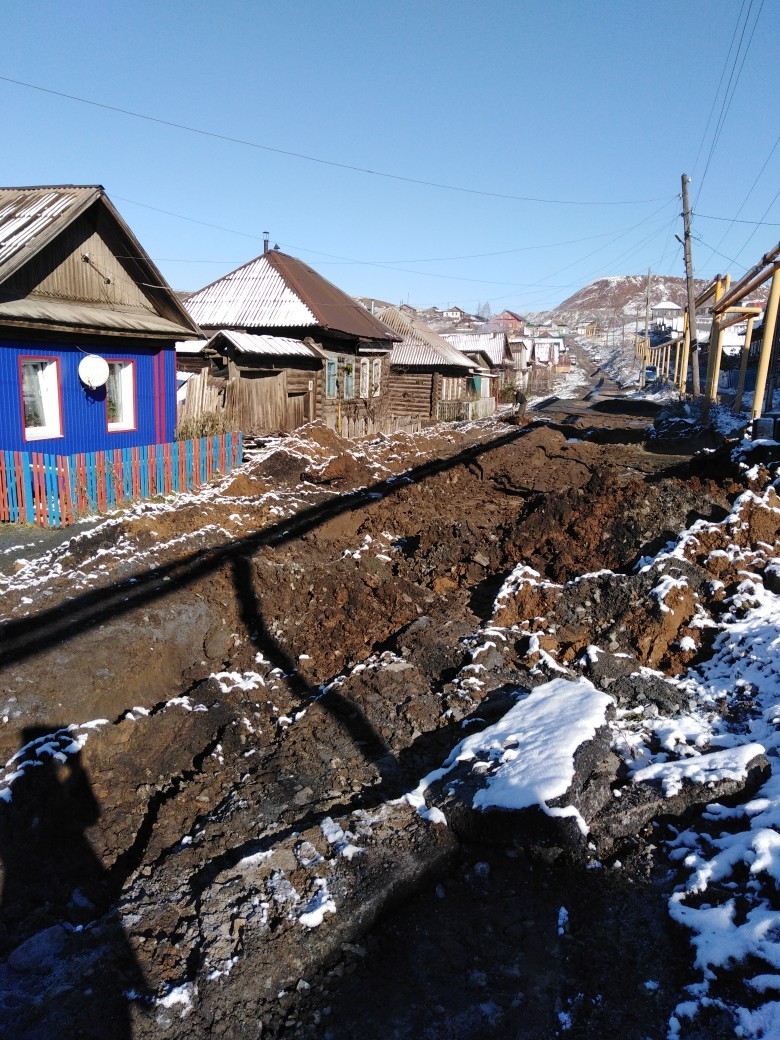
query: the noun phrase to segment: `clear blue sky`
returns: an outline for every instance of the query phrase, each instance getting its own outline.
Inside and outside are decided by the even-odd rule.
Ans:
[[[262,251],[262,232],[351,293],[413,303],[534,310],[552,306],[595,277],[647,271],[681,275],[679,175],[692,175],[696,274],[705,277],[726,269],[736,277],[780,239],[780,157],[777,80],[780,45],[780,0],[590,0],[486,0],[355,0],[343,1],[138,0],[122,4],[0,0],[1,76],[233,138],[333,162],[490,193],[558,201],[535,202],[435,188],[332,166],[181,130],[0,80],[3,184],[102,183],[165,276],[176,289],[197,289]],[[724,96],[731,99],[711,160],[707,162]],[[762,226],[710,219],[737,216]],[[567,205],[563,202],[622,203],[626,205]]]

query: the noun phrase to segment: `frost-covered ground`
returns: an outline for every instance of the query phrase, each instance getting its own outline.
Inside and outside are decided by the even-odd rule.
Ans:
[[[687,559],[686,550],[712,536],[720,545],[709,554],[743,570],[740,583],[715,617],[701,610],[693,627],[715,637],[705,659],[671,679],[683,691],[686,710],[670,717],[654,711],[610,713],[612,698],[547,652],[534,634],[527,649],[549,680],[519,702],[496,724],[466,737],[406,799],[432,826],[444,822],[441,812],[424,804],[429,785],[463,761],[489,775],[474,805],[521,809],[538,804],[548,815],[573,816],[581,829],[587,826],[574,807],[548,805],[565,794],[573,776],[575,749],[607,723],[612,729],[615,745],[635,780],[657,779],[670,797],[689,779],[700,783],[744,775],[748,762],[763,750],[774,767],[780,752],[780,560],[768,543],[747,551],[739,537],[751,507],[770,502],[766,494],[746,492],[721,524],[699,522],[641,568]],[[679,883],[670,903],[670,914],[689,934],[699,978],[681,995],[668,1026],[669,1038],[707,1035],[708,1016],[725,1013],[733,1018],[735,1036],[757,1039],[780,1034],[780,783],[774,773],[746,804],[736,806],[710,805],[699,822],[676,833],[668,843],[669,862],[679,873]],[[94,554],[89,569],[71,567],[66,545],[34,559],[17,559],[17,572],[0,581],[0,592],[15,587],[33,599],[53,578],[68,582],[71,589],[89,588],[117,567],[139,568],[164,549],[241,536],[261,507],[268,522],[283,521],[296,510],[337,493],[325,487],[300,484],[283,492],[270,488],[240,495],[234,480],[250,471],[246,468],[191,496],[162,503],[145,503],[96,525],[109,544]],[[0,783],[0,799],[11,801],[13,785],[42,758],[76,755],[105,720],[99,719],[32,742],[9,761]],[[382,440],[352,448],[349,457],[364,469],[367,482],[404,474],[409,458],[427,458],[421,445],[405,453]],[[325,928],[342,907],[324,876],[312,894],[296,903],[296,920],[308,931]],[[507,638],[495,624],[474,635],[471,659],[455,679],[465,695],[483,685],[481,658]],[[264,456],[283,449],[311,472],[323,472],[336,456],[295,436],[267,443]],[[336,856],[360,866],[365,852],[356,835],[327,816],[319,829]],[[349,553],[355,561],[368,554],[386,562],[397,550],[397,535],[385,531],[373,538],[364,535]],[[370,668],[406,668],[406,662],[388,652],[354,666],[321,688],[323,692]],[[226,694],[236,687],[253,691],[265,685],[261,673],[217,672],[212,677]],[[205,515],[218,504],[221,516],[183,531],[164,526],[182,509],[194,508]],[[653,588],[651,597],[661,610],[685,580],[668,575]],[[524,581],[538,581],[530,569],[520,564],[499,595],[499,601]],[[140,549],[123,525],[129,519],[141,523],[153,542]],[[174,988],[160,1000],[161,1006],[189,1005],[187,985]],[[273,708],[274,724],[285,731],[299,724],[306,712],[284,714]],[[574,396],[584,380],[581,370],[574,370],[556,391]],[[159,710],[205,712],[205,708],[176,697]],[[685,635],[678,648],[692,656],[703,644]],[[743,465],[746,474],[759,475],[748,454]],[[248,870],[256,865],[255,854],[239,863]],[[570,1028],[562,1011],[561,1029]],[[566,928],[565,909],[558,926]]]
[[[750,544],[748,513],[756,507],[780,515],[771,486],[762,495],[749,490],[737,499],[730,515],[719,524],[699,521],[655,557],[642,560],[637,574],[656,568],[669,571],[650,592],[662,612],[672,613],[666,599],[687,585],[685,577],[674,577],[675,562],[693,559],[701,545],[715,544],[706,559],[716,572],[720,565],[736,568],[740,579],[731,596],[718,602],[717,614],[698,607],[689,628],[708,633],[712,640],[704,660],[674,676],[642,667],[641,674],[675,684],[686,710],[673,715],[660,714],[657,707],[616,711],[611,723],[614,749],[624,760],[632,781],[658,781],[666,798],[676,796],[687,782],[709,786],[725,778],[744,780],[749,763],[765,753],[773,772],[751,799],[737,805],[710,804],[696,823],[674,832],[664,850],[679,879],[669,903],[669,914],[689,933],[696,978],[680,995],[668,1025],[668,1038],[709,1035],[714,1019],[731,1021],[734,1036],[754,1040],[780,1036],[780,770],[780,561],[776,544]],[[424,779],[409,800],[422,808],[430,785],[446,776],[459,763],[473,763],[472,770],[486,774],[486,782],[474,800],[474,807],[522,808],[535,804],[548,814],[580,816],[572,805],[552,810],[547,803],[563,795],[574,777],[574,749],[604,723],[607,697],[582,678],[557,678],[537,688],[498,723],[461,741],[440,769]],[[531,569],[520,564],[498,595],[497,603],[514,596],[522,584],[547,584]],[[546,672],[570,674],[532,637],[529,648]],[[509,637],[510,631],[495,627],[483,630],[481,646],[484,650]],[[677,643],[680,651],[691,656],[708,643],[685,635]],[[748,475],[754,476],[749,447],[734,449]],[[479,664],[467,666],[474,671],[464,682],[479,683]],[[709,589],[715,598],[726,586],[714,578]],[[584,656],[592,659],[604,651],[592,645]]]

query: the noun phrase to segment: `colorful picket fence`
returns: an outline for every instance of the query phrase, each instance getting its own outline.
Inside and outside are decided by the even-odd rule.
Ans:
[[[90,513],[100,512],[135,501],[192,489],[206,483],[216,475],[228,472],[240,464],[242,459],[242,433],[233,433],[184,441],[64,456],[0,450],[0,521],[25,522],[45,527],[65,526]]]

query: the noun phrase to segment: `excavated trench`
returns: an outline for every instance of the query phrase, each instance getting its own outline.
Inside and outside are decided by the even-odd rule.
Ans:
[[[624,869],[595,873],[567,854],[505,842],[485,844],[423,825],[419,817],[388,821],[381,809],[438,766],[469,724],[498,718],[529,671],[519,641],[492,688],[467,694],[459,679],[471,659],[469,637],[489,621],[503,580],[521,561],[555,584],[604,570],[626,575],[697,518],[721,520],[743,487],[724,460],[651,454],[617,413],[600,416],[599,434],[582,439],[593,421],[464,432],[441,442],[384,450],[382,471],[319,431],[319,456],[306,458],[283,443],[216,499],[170,514],[136,517],[65,547],[46,583],[5,593],[1,678],[5,760],[29,740],[43,768],[23,770],[0,816],[4,885],[0,927],[1,981],[7,993],[0,1022],[16,1021],[17,1036],[208,1037],[439,1038],[580,1036],[663,1036],[671,993],[684,981],[690,957],[665,917],[666,879],[655,861],[652,831],[623,840],[614,850]],[[320,928],[292,930],[289,916],[325,818],[348,818],[378,850],[376,859],[346,856],[333,883],[341,909]],[[289,516],[268,512],[268,489],[306,493]],[[41,735],[59,730],[60,760],[39,752]],[[67,734],[62,726],[108,720]],[[85,737],[80,751],[68,746],[75,732]],[[262,878],[246,888],[248,869]]]

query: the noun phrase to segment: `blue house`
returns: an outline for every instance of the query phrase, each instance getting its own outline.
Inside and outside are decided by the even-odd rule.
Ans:
[[[0,450],[64,455],[172,442],[176,423],[176,379],[175,342],[201,336],[199,329],[99,185],[0,188]]]

